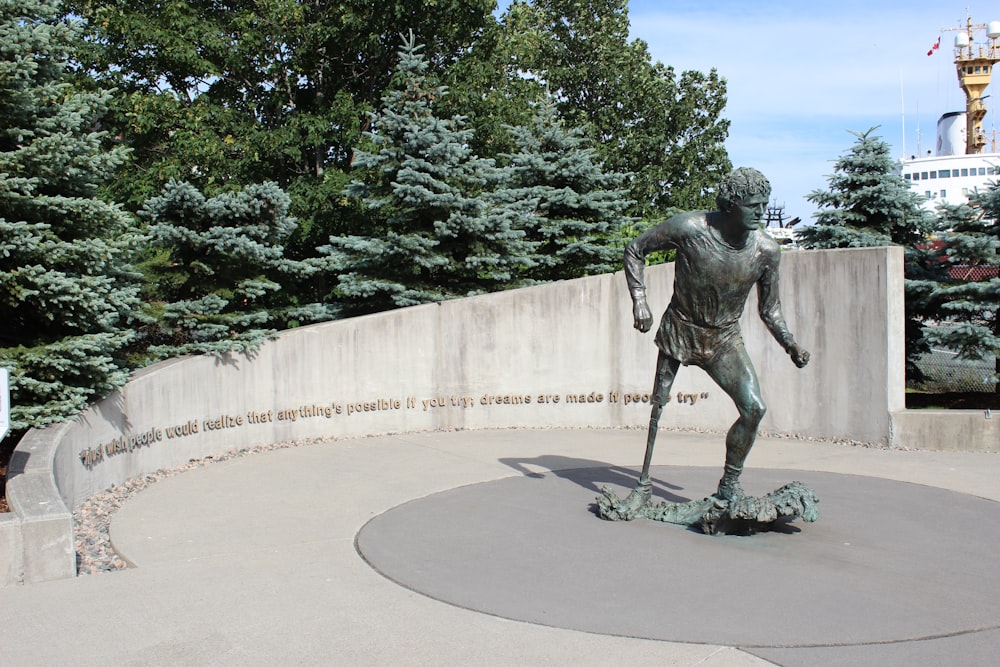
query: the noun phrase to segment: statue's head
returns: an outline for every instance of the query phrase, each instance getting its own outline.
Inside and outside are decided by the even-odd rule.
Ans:
[[[741,167],[734,170],[721,181],[717,190],[716,203],[720,211],[729,212],[738,204],[747,201],[752,198],[763,197],[765,202],[769,200],[771,191],[770,183],[762,173],[755,169],[747,167]]]

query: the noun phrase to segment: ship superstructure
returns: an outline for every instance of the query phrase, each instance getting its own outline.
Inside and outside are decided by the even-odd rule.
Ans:
[[[966,97],[966,110],[945,113],[938,121],[936,150],[924,156],[911,156],[901,161],[901,174],[910,183],[910,187],[925,198],[926,206],[932,209],[942,202],[958,204],[967,202],[970,194],[1000,177],[1000,155],[997,151],[997,137],[984,131],[983,123],[987,110],[984,100],[988,97],[985,93],[996,65],[1000,60],[1000,20],[976,26],[969,17],[966,26],[948,31],[955,31],[954,50],[956,72],[959,84]]]
[[[792,248],[798,248],[793,228],[802,220],[796,217],[786,221],[785,216],[785,204],[778,204],[773,200],[768,206],[762,223],[766,233],[770,235],[780,245]]]

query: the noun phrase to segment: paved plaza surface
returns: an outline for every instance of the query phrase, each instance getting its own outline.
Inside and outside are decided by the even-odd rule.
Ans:
[[[1000,650],[1000,578],[995,567],[1000,541],[1000,455],[880,449],[794,439],[761,438],[749,458],[744,486],[758,496],[796,478],[814,487],[821,501],[819,522],[791,521],[752,537],[706,536],[683,527],[646,521],[606,523],[594,515],[595,492],[605,483],[621,494],[635,482],[646,435],[640,430],[508,430],[423,433],[328,441],[233,459],[166,478],[136,495],[114,517],[110,531],[117,551],[136,566],[128,570],[0,590],[0,665],[629,665],[988,665]],[[653,462],[654,494],[665,501],[701,498],[714,490],[724,455],[722,436],[664,431]]]

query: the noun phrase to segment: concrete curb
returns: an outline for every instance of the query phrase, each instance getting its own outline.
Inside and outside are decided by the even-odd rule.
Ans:
[[[994,419],[989,411],[971,410],[905,410],[891,413],[891,426],[890,445],[899,448],[933,450],[931,451],[1000,452],[1000,416]]]
[[[22,438],[10,461],[6,491],[7,497],[16,520],[0,523],[0,530],[9,534],[8,563],[5,567],[0,558],[0,572],[6,572],[9,583],[31,583],[76,576],[76,570],[72,515],[63,500],[55,479],[55,461],[62,435],[71,424],[61,424],[42,430],[32,430]]]

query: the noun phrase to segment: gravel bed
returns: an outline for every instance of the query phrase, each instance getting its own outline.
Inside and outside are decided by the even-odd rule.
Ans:
[[[155,482],[180,473],[212,464],[259,453],[338,440],[338,438],[308,439],[230,450],[218,455],[190,461],[183,465],[146,474],[112,486],[100,493],[89,498],[73,511],[78,575],[115,571],[127,568],[131,565],[113,550],[109,530],[114,513],[132,497]],[[761,437],[804,440],[814,442],[823,442],[870,448],[888,448],[885,444],[858,441],[854,440],[821,438],[777,433],[760,433]],[[712,429],[684,428],[662,428],[663,431],[709,434],[724,436],[725,432]],[[645,430],[646,426],[623,426],[610,429]],[[382,433],[369,436],[374,437],[392,434]]]

